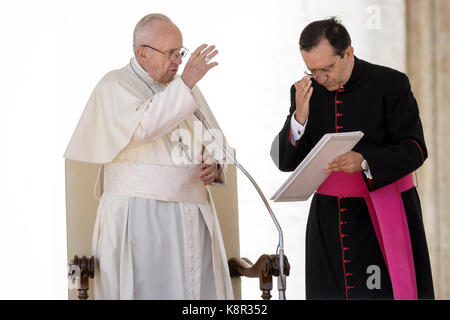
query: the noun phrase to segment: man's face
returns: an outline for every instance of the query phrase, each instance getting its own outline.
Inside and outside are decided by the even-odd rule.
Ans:
[[[330,91],[334,91],[340,88],[349,80],[353,67],[354,58],[353,55],[353,49],[351,46],[347,48],[340,59],[340,56],[335,54],[333,47],[329,44],[328,40],[324,38],[319,44],[318,46],[308,51],[301,50],[302,56],[307,68],[314,74],[314,79],[320,84]]]
[[[165,84],[173,80],[178,70],[179,65],[182,63],[182,59],[180,55],[173,61],[169,60],[170,53],[179,51],[182,46],[182,35],[178,28],[174,24],[167,22],[154,19],[152,29],[152,34],[146,42],[145,44],[166,53],[165,54],[147,47],[140,47],[138,50],[138,60],[141,65],[149,74],[153,79],[160,83]]]

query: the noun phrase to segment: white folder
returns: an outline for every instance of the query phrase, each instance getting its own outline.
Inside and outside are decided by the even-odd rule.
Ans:
[[[328,176],[324,169],[331,160],[347,152],[351,151],[353,147],[357,144],[364,134],[360,131],[355,132],[335,133],[325,134],[321,139],[298,166],[292,174],[280,187],[271,198],[272,201],[279,202],[304,201],[309,199],[309,198]]]

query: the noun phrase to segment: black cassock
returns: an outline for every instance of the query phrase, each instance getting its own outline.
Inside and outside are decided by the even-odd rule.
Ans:
[[[418,107],[406,75],[393,69],[372,64],[355,57],[355,62],[351,77],[343,88],[331,92],[313,80],[312,85],[314,89],[310,102],[310,113],[304,134],[293,146],[290,141],[291,135],[290,128],[291,118],[296,108],[295,99],[295,86],[291,87],[291,106],[284,127],[272,143],[271,156],[281,171],[293,171],[325,133],[360,131],[364,132],[364,136],[353,150],[362,154],[368,163],[373,179],[369,180],[363,172],[361,173],[370,191],[383,187],[416,170],[427,157],[427,150],[425,145]],[[376,236],[364,198],[344,198],[339,200],[333,196],[322,195],[315,193],[312,199],[306,231],[306,299],[393,299],[393,293],[389,275]],[[407,218],[411,241],[419,299],[434,299],[434,294],[430,264],[419,199],[415,186],[414,187],[401,194]],[[376,274],[380,274],[380,282],[376,283]],[[379,266],[380,273],[370,266]],[[339,208],[346,208],[345,213],[340,213]],[[342,239],[340,235],[345,233],[346,237]]]

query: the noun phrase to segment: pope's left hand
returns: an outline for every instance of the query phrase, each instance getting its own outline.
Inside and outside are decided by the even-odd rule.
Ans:
[[[215,158],[209,157],[206,160],[205,157],[201,156],[200,174],[199,175],[200,180],[202,181],[204,185],[208,185],[214,181],[217,177],[218,173],[218,168],[217,164],[214,159]]]
[[[327,167],[324,169],[327,174],[334,172],[341,171],[351,174],[364,170],[361,167],[361,163],[364,157],[358,152],[351,151],[337,157],[330,162],[329,162]]]

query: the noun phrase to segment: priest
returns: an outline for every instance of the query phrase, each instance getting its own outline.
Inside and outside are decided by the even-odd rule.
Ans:
[[[233,299],[232,287],[221,233],[209,186],[225,184],[224,158],[205,133],[193,112],[199,110],[218,134],[222,132],[196,84],[219,63],[210,61],[219,53],[214,46],[201,45],[192,53],[181,76],[177,75],[178,68],[187,54],[181,32],[169,18],[161,14],[148,14],[137,23],[133,36],[134,56],[126,67],[109,72],[102,78],[93,91],[65,152],[65,159],[102,164],[104,172],[104,193],[100,196],[92,242],[92,253],[97,262],[94,280],[94,295],[96,299]]]
[[[310,23],[302,32],[299,41],[301,54],[307,68],[305,77],[291,86],[289,114],[282,129],[272,144],[271,157],[281,171],[293,171],[322,137],[326,133],[361,131],[365,134],[354,149],[330,161],[324,169],[329,175],[312,198],[306,233],[306,299],[434,299],[434,294],[430,264],[418,193],[414,186],[412,173],[428,158],[418,107],[406,75],[390,68],[373,64],[356,57],[347,30],[335,17]]]

